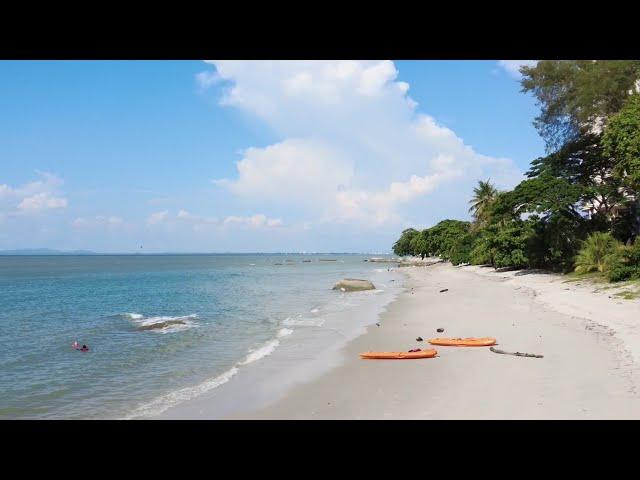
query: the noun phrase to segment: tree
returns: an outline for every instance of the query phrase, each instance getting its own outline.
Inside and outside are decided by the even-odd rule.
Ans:
[[[635,94],[628,99],[621,111],[611,118],[603,136],[603,149],[606,156],[613,159],[613,176],[619,182],[616,193],[621,197],[621,203],[626,207],[628,220],[627,224],[622,224],[628,228],[622,232],[627,234],[627,238],[633,238],[640,235],[640,94]],[[626,239],[619,234],[619,238]]]
[[[394,243],[393,250],[396,255],[401,256],[412,255],[413,251],[411,247],[411,242],[414,236],[418,234],[419,232],[413,228],[408,228],[403,231],[399,239]]]
[[[640,191],[640,95],[632,95],[627,101],[622,109],[616,115],[611,118],[603,136],[604,153],[608,156],[613,157],[615,164],[614,171],[617,177],[621,178],[636,194]]]
[[[411,249],[414,255],[419,255],[423,260],[429,253],[428,235],[429,235],[428,228],[417,234],[413,236],[413,237],[410,243]]]
[[[619,111],[629,95],[636,87],[636,83],[640,76],[640,61],[634,60],[599,61],[595,60],[546,60],[538,62],[535,67],[524,67],[520,70],[523,75],[521,83],[523,92],[534,94],[541,108],[541,114],[535,119],[534,124],[545,141],[549,152],[556,150],[569,141],[574,140],[582,133],[601,130],[609,117]]]
[[[493,223],[483,228],[470,253],[471,262],[477,264],[491,264],[494,268],[509,267],[523,268],[529,266],[528,249],[528,244],[533,233],[532,221],[514,220],[505,220],[498,223]]]
[[[458,238],[469,232],[471,223],[463,221],[446,219],[440,222],[427,230],[426,238],[427,246],[427,250],[429,254],[436,255],[446,260],[450,258],[451,250]]]
[[[497,189],[491,184],[489,179],[486,181],[479,181],[478,186],[474,188],[472,198],[469,202],[471,206],[468,211],[474,215],[476,225],[482,225],[487,221],[487,217],[490,205],[493,203],[498,193]]]

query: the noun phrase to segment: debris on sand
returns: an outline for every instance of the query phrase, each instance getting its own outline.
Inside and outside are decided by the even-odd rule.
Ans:
[[[423,340],[423,338],[419,336],[419,337],[416,338],[417,343],[418,342],[422,342]]]
[[[441,333],[445,331],[445,329],[443,328],[438,328],[437,331],[439,333]]]
[[[440,290],[439,294],[440,293],[446,292],[450,289],[447,288]]]
[[[489,351],[490,350],[495,353],[502,354],[518,356],[525,357],[539,358],[543,358],[543,355],[533,354],[529,353],[515,352],[509,352],[494,348],[495,347],[490,347]]]

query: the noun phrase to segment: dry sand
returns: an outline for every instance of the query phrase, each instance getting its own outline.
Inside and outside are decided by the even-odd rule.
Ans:
[[[258,411],[236,415],[232,418],[288,419],[640,419],[639,377],[636,371],[640,356],[640,301],[609,298],[610,293],[593,291],[594,285],[567,283],[562,276],[524,272],[497,273],[493,269],[478,267],[453,267],[447,263],[424,267],[407,267],[406,289],[381,317],[380,326],[369,327],[367,333],[351,342],[342,352],[344,363],[318,378],[294,388],[279,401]],[[437,336],[491,336],[497,338],[499,349],[542,354],[544,358],[526,358],[492,353],[487,347],[471,348],[437,347],[438,357],[431,359],[394,361],[360,360],[357,353],[370,350],[407,350],[411,348],[430,348],[426,342],[415,342],[418,336],[426,339]],[[443,334],[435,333],[440,326],[446,330]]]

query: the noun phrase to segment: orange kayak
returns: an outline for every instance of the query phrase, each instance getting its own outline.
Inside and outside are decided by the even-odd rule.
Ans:
[[[361,358],[366,359],[412,359],[431,358],[436,357],[437,351],[433,349],[428,350],[424,350],[416,352],[366,352],[360,354]]]
[[[482,338],[436,338],[428,340],[429,343],[434,345],[449,346],[490,346],[496,344],[496,338],[484,337]]]

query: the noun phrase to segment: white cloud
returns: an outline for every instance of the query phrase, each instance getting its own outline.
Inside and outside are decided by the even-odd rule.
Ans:
[[[81,229],[108,228],[112,228],[117,227],[123,224],[123,219],[119,217],[115,216],[103,216],[99,215],[93,218],[81,218],[83,217],[76,218],[72,224],[74,228]]]
[[[223,180],[213,181],[219,185],[226,186],[230,191],[238,195],[288,204],[292,201],[312,207],[320,202],[331,201],[340,187],[349,184],[353,175],[353,168],[340,152],[318,141],[305,139],[290,139],[264,148],[251,148],[247,149],[242,160],[237,163],[238,177],[236,181]]]
[[[59,192],[59,188],[63,183],[61,179],[50,173],[37,171],[40,176],[40,180],[30,182],[18,187],[12,187],[6,184],[0,184],[0,209],[1,213],[11,216],[26,214],[33,214],[48,210],[65,209],[68,205],[68,200]]]
[[[282,226],[283,223],[281,219],[270,218],[263,214],[257,214],[250,216],[227,216],[221,221],[214,217],[209,217],[192,214],[186,210],[182,209],[176,214],[172,216],[168,210],[154,213],[147,220],[147,226],[153,226],[164,225],[170,228],[183,228],[187,226],[191,227],[194,231],[204,231],[213,228],[222,228],[236,225],[240,226],[258,228],[270,228]]]
[[[252,216],[246,217],[234,216],[230,216],[226,217],[223,223],[226,225],[237,224],[252,227],[266,227],[270,228],[282,226],[283,224],[282,219],[272,219],[267,217],[263,214],[257,214]]]
[[[523,66],[533,67],[537,64],[538,60],[499,60],[498,63],[500,67],[501,67],[512,76],[517,79],[521,78],[520,68]]]
[[[417,104],[408,96],[409,84],[397,80],[398,72],[391,61],[209,61],[214,66],[217,80],[225,85],[221,104],[239,108],[256,116],[266,123],[283,140],[262,148],[247,148],[237,166],[236,179],[215,180],[216,184],[257,205],[284,204],[293,208],[303,208],[315,221],[339,223],[345,221],[376,225],[401,223],[414,202],[423,197],[430,198],[440,209],[438,193],[443,184],[470,191],[476,180],[490,177],[503,183],[500,187],[513,186],[522,175],[510,160],[481,155],[449,129],[438,124],[434,118],[417,111]],[[468,199],[461,196],[460,203]]]
[[[219,224],[219,220],[217,218],[201,216],[192,214],[182,208],[178,213],[176,217],[178,220],[194,224],[207,225],[215,225]]]
[[[19,203],[17,207],[19,210],[35,212],[43,210],[51,209],[66,208],[68,204],[67,199],[59,197],[55,197],[46,192],[42,192],[25,198]]]
[[[204,71],[206,72],[201,72],[196,75],[196,81],[200,89],[202,90],[206,89],[219,82],[220,78],[215,71]]]
[[[147,225],[155,225],[163,222],[167,216],[169,212],[166,210],[164,211],[156,212],[150,215],[147,221]]]

